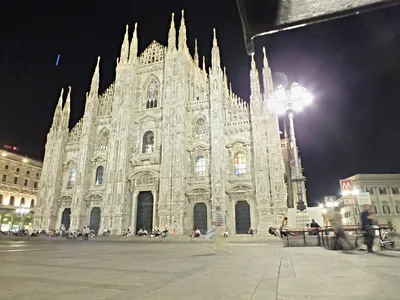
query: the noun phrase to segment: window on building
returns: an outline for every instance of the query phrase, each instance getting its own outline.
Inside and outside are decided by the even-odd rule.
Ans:
[[[390,206],[388,202],[384,201],[383,203],[382,201],[382,210],[384,214],[390,214],[391,212]]]
[[[3,203],[3,196],[4,195],[0,194],[0,205],[4,204]]]
[[[30,203],[30,207],[33,208],[35,203],[34,199],[31,199]]]
[[[34,183],[34,187],[35,189],[38,188],[38,182],[35,181]]]
[[[103,178],[104,168],[103,166],[99,166],[96,170],[96,175],[95,184],[98,185],[102,185],[103,183]]]
[[[103,129],[99,134],[98,139],[98,143],[97,147],[99,151],[106,151],[108,147],[109,139],[109,132],[107,129]]]
[[[24,182],[24,186],[28,186],[28,179],[25,179]]]
[[[5,169],[8,170],[9,168],[9,166],[7,165],[5,165]]]
[[[237,175],[246,173],[246,158],[244,154],[240,152],[238,152],[234,157],[234,174],[238,174]]]
[[[396,213],[400,214],[400,201],[396,201],[395,207],[396,211]]]
[[[15,202],[14,196],[11,196],[9,200],[9,205],[12,206],[14,205],[14,200]]]
[[[366,190],[366,192],[370,193],[372,196],[374,193],[374,189],[371,187],[367,187]]]
[[[159,86],[158,81],[154,78],[152,78],[149,82],[146,90],[147,94],[146,109],[152,108],[156,108],[157,106],[157,101],[159,94]]]
[[[69,189],[73,187],[75,183],[76,177],[76,169],[72,168],[73,169],[70,169],[68,173],[67,188],[69,188]]]
[[[205,177],[206,165],[206,161],[205,157],[201,156],[198,156],[196,160],[195,172],[197,180],[198,179],[204,179]]]
[[[30,175],[30,171],[28,169],[26,173],[28,175]]]
[[[374,213],[374,214],[378,214],[377,206],[375,205],[373,205]]]
[[[7,175],[3,175],[2,178],[2,182],[6,182],[7,180]]]
[[[199,118],[196,122],[194,128],[194,135],[196,139],[200,139],[201,140],[206,139],[207,135],[207,130],[206,121],[203,119],[205,118]]]
[[[392,187],[392,194],[397,195],[399,194],[399,188],[397,187]]]
[[[142,148],[142,153],[150,153],[154,152],[154,134],[152,131],[148,131],[143,135]]]
[[[24,206],[25,204],[25,200],[26,199],[22,198],[21,197],[20,206]]]
[[[384,187],[379,187],[379,194],[384,195],[388,194],[387,193],[386,188]]]
[[[16,172],[20,172],[20,169],[18,168],[16,168]]]
[[[39,173],[36,173],[36,177],[39,177]]]
[[[18,177],[14,177],[14,184],[18,184]]]

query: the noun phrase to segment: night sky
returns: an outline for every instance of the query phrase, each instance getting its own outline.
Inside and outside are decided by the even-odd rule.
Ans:
[[[11,1],[1,1],[0,22],[0,145],[9,144],[18,146],[22,153],[34,158],[43,158],[46,135],[50,127],[55,107],[62,87],[72,86],[72,112],[70,127],[74,125],[83,114],[85,93],[88,91],[97,56],[101,55],[101,92],[114,80],[116,63],[123,37],[125,25],[138,22],[140,52],[154,39],[166,45],[171,13],[176,12],[176,26],[179,21],[181,8],[185,9],[189,48],[193,52],[194,38],[198,39],[200,55],[205,55],[209,67],[213,26],[217,31],[223,65],[227,67],[228,76],[235,92],[248,102],[249,96],[249,73],[250,61],[245,50],[240,20],[235,1],[221,0],[185,1],[116,1]],[[297,138],[303,161],[310,205],[316,202],[324,195],[338,194],[338,180],[358,173],[389,172],[400,172],[400,161],[398,156],[400,145],[400,7],[366,14],[281,33],[258,41],[256,54],[261,68],[261,55],[260,46],[266,46],[272,72],[284,72],[291,81],[296,81],[309,89],[315,96],[314,104],[295,118]],[[56,62],[57,54],[61,54],[58,68]]]

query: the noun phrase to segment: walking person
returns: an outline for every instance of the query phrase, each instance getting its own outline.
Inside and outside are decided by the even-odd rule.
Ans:
[[[339,239],[345,240],[351,250],[353,247],[349,241],[343,229],[342,224],[342,216],[339,210],[339,207],[335,207],[333,213],[332,220],[332,224],[334,229],[334,233],[335,235],[332,250],[338,250],[338,245]],[[343,242],[342,244],[342,250],[343,248]]]
[[[372,247],[373,247],[374,240],[375,234],[374,236],[373,223],[373,219],[372,214],[370,209],[370,205],[365,205],[363,210],[360,215],[361,223],[361,229],[364,233],[364,242],[367,247],[368,254],[369,253],[373,253]]]
[[[224,219],[222,213],[221,207],[217,205],[216,209],[215,220],[214,225],[215,223],[215,228],[214,245],[212,253],[216,254],[218,250],[219,251],[223,248],[227,248],[227,244],[224,238],[224,229],[223,231],[224,225]],[[232,253],[230,250],[228,251]]]

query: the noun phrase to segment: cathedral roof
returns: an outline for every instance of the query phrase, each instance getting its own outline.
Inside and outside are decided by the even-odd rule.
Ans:
[[[154,40],[142,53],[139,58],[141,64],[144,65],[162,63],[164,60],[165,47],[161,44],[158,42]]]

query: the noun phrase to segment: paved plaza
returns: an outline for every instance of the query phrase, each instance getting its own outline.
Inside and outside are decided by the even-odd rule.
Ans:
[[[213,244],[184,241],[176,242],[168,242],[124,240],[99,240],[86,243],[52,238],[29,238],[22,240],[0,237],[0,266],[2,271],[0,277],[1,299],[38,300],[50,299],[65,300],[83,300],[106,299],[110,300],[153,299],[173,300],[208,299],[299,300],[307,299],[326,300],[331,299],[398,300],[400,291],[400,256],[398,252],[385,252],[374,254],[368,254],[364,252],[333,252],[320,247],[304,248],[283,248],[278,239],[255,243],[234,243],[229,245],[233,253],[225,252],[214,255],[209,254]]]

